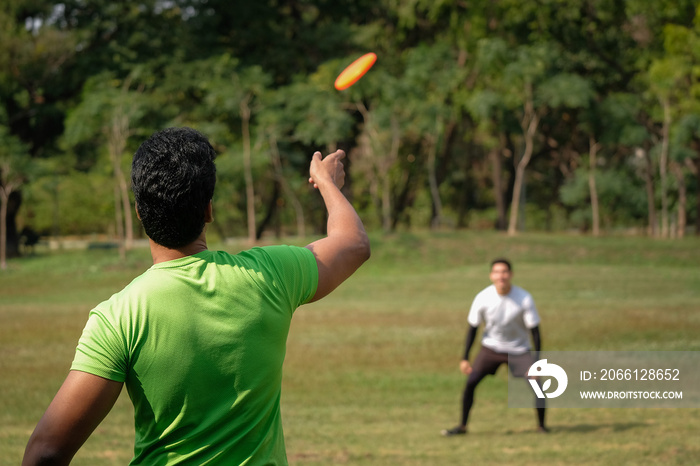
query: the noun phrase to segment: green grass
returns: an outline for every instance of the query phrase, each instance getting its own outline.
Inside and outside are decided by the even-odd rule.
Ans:
[[[536,435],[534,410],[507,408],[507,377],[503,369],[479,386],[468,437],[446,438],[439,436],[440,429],[456,424],[464,379],[457,369],[466,329],[466,317],[473,295],[488,284],[488,263],[494,256],[507,256],[514,262],[514,281],[532,292],[541,313],[544,348],[549,350],[700,350],[700,238],[668,242],[636,237],[595,238],[525,233],[513,239],[496,233],[403,234],[372,238],[374,256],[359,272],[327,299],[298,309],[289,335],[282,404],[288,454],[291,465],[356,464],[360,465],[565,464],[697,464],[700,409],[549,409],[550,435]],[[119,264],[114,251],[91,251],[44,255],[10,262],[10,269],[0,274],[0,465],[17,465],[30,433],[67,373],[76,343],[91,307],[118,290],[150,265],[148,251],[133,251],[126,265]],[[74,465],[127,464],[133,447],[132,409],[125,392],[112,412],[75,458]]]

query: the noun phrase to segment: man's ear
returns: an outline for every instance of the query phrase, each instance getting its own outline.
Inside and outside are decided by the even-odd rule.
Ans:
[[[213,203],[211,199],[210,201],[206,208],[205,213],[205,223],[212,223],[214,219],[213,216]]]
[[[135,202],[135,211],[138,219],[140,222],[141,218],[138,210],[138,206]]]

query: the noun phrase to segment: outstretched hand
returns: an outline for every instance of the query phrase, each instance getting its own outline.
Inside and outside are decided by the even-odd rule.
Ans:
[[[460,368],[461,372],[465,375],[469,375],[472,371],[472,369],[471,365],[468,360],[462,360],[460,363]]]
[[[313,155],[310,166],[310,174],[309,183],[313,184],[314,188],[318,188],[324,184],[330,182],[334,184],[339,189],[343,187],[344,183],[345,173],[343,164],[341,160],[346,156],[344,150],[337,150],[323,158],[321,153],[317,151]]]

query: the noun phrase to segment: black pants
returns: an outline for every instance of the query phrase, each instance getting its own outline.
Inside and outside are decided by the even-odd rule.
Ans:
[[[468,420],[469,414],[474,401],[474,393],[477,385],[488,375],[493,375],[502,364],[508,364],[511,372],[515,377],[525,377],[530,366],[535,362],[529,353],[525,353],[521,355],[510,355],[507,353],[501,353],[482,346],[482,347],[472,366],[472,372],[469,374],[463,395],[461,425],[466,427]],[[545,399],[535,398],[535,404],[537,411],[538,421],[539,427],[544,427],[545,411]]]

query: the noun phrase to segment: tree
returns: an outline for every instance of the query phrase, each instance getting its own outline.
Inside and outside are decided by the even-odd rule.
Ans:
[[[7,269],[8,241],[7,228],[8,212],[11,196],[19,190],[22,184],[26,182],[30,168],[30,160],[27,156],[27,148],[15,137],[10,135],[6,126],[0,126],[0,269]]]
[[[31,157],[45,157],[50,154],[53,146],[62,129],[61,103],[57,102],[62,91],[61,72],[74,56],[76,41],[72,35],[52,27],[42,27],[41,18],[50,12],[51,6],[45,2],[14,1],[6,2],[0,8],[0,107],[2,139],[3,191],[3,237],[0,241],[3,249],[3,257],[19,254],[19,236],[16,226],[16,218],[22,204],[22,185],[27,178],[22,167],[31,167]]]
[[[203,102],[205,109],[216,121],[223,122],[227,125],[233,125],[235,120],[240,122],[240,131],[243,153],[243,163],[246,197],[247,229],[249,242],[253,243],[257,240],[256,219],[255,194],[252,157],[251,132],[251,122],[255,113],[261,109],[260,98],[270,81],[270,77],[258,66],[240,67],[238,60],[226,53],[218,57],[214,57],[204,68],[211,71],[212,75],[205,79],[202,88],[205,92]]]
[[[593,94],[590,83],[578,75],[562,72],[557,67],[558,56],[554,44],[522,45],[512,51],[502,39],[482,40],[478,62],[486,77],[490,79],[492,91],[502,95],[493,103],[503,105],[517,117],[521,131],[523,148],[520,157],[514,161],[516,167],[508,228],[508,235],[514,235],[517,230],[520,203],[525,181],[525,171],[533,156],[540,121],[551,109],[562,108],[576,109],[587,106]]]
[[[459,118],[460,106],[455,103],[454,95],[466,80],[466,70],[458,63],[459,57],[444,40],[429,46],[421,45],[406,52],[406,68],[404,76],[405,90],[403,94],[404,104],[400,118],[406,121],[406,139],[411,140],[421,146],[425,155],[425,170],[428,180],[428,188],[432,203],[431,228],[439,228],[445,221],[443,214],[443,201],[441,197],[440,186],[445,176],[439,169],[439,165],[444,167],[449,165],[449,161],[443,160],[449,156],[449,135],[454,129]]]
[[[597,157],[600,146],[595,140],[592,135],[589,139],[589,174],[588,181],[591,205],[592,225],[592,236],[600,236],[600,218],[598,194],[596,182],[596,172],[598,163],[598,159]]]
[[[521,207],[528,205],[528,224],[557,217],[558,226],[592,225],[594,234],[613,222],[606,200],[611,198],[610,173],[630,176],[625,182],[630,200],[616,217],[636,225],[644,219],[655,229],[659,216],[670,231],[675,208],[700,226],[700,213],[682,205],[699,205],[700,144],[691,131],[680,139],[682,122],[699,113],[697,0],[567,0],[379,1],[304,1],[288,3],[266,0],[232,7],[222,0],[127,1],[73,0],[53,4],[24,0],[13,0],[0,8],[0,104],[7,112],[9,133],[25,142],[33,161],[73,155],[82,185],[99,183],[105,167],[125,181],[126,163],[114,164],[135,140],[124,134],[171,125],[191,125],[209,134],[220,156],[217,162],[223,182],[217,192],[217,228],[224,237],[230,230],[258,238],[272,221],[302,231],[304,222],[323,229],[315,198],[303,188],[310,151],[340,147],[348,151],[348,183],[345,189],[357,206],[388,231],[417,217],[424,225],[446,225],[455,214],[457,228],[466,225],[467,211],[475,224],[485,219],[501,228],[522,224]],[[69,118],[100,79],[117,94],[131,75],[128,95],[149,108],[136,120],[110,119],[111,137],[105,132],[72,146],[58,146],[58,136],[70,139],[74,124]],[[340,93],[331,88],[334,77],[350,60],[371,49],[379,55],[378,63],[357,85]],[[676,61],[683,70],[666,89],[650,78]],[[622,96],[621,121],[598,108],[612,96]],[[119,225],[125,224],[125,184],[118,184],[116,212],[123,212]],[[563,203],[560,190],[588,187]],[[647,194],[647,214],[639,214],[637,202]],[[74,182],[71,196],[81,192]]]
[[[300,77],[290,84],[269,91],[262,99],[266,102],[259,115],[257,126],[259,133],[265,135],[276,182],[280,184],[282,191],[291,204],[295,213],[298,235],[302,236],[306,234],[305,220],[307,216],[302,201],[307,200],[306,207],[310,206],[313,214],[324,210],[312,203],[316,196],[306,199],[309,155],[316,150],[331,152],[337,150],[339,142],[351,140],[354,123],[352,115],[348,109],[351,104],[343,100],[345,95],[336,91],[331,85],[337,73],[338,68],[342,67],[340,60],[333,60],[322,65],[309,77]],[[345,191],[349,191],[352,184],[352,175],[349,168],[346,172]],[[325,217],[314,222],[319,230],[325,229],[326,221]],[[352,162],[352,154],[348,154],[344,162],[347,168]]]
[[[131,89],[140,70],[136,69],[130,76],[123,80],[118,79],[111,75],[103,75],[95,77],[88,82],[83,93],[81,103],[70,113],[66,122],[65,145],[76,150],[80,145],[90,144],[106,152],[111,164],[114,181],[115,224],[120,253],[124,259],[126,250],[130,249],[133,239],[133,225],[131,204],[127,180],[123,168],[127,144],[130,137],[138,133],[138,124],[146,112],[146,99],[143,93],[143,88]]]
[[[509,222],[508,233],[512,236],[516,231],[519,200],[526,168],[531,158],[534,149],[535,137],[540,119],[546,112],[556,109],[565,109],[574,110],[587,107],[593,97],[593,92],[589,81],[578,75],[559,71],[555,69],[550,75],[539,81],[531,80],[525,73],[523,82],[524,88],[524,101],[521,112],[521,126],[524,135],[525,143],[523,154],[517,165],[513,197]],[[546,55],[535,50],[534,58]],[[531,86],[537,86],[536,93]],[[531,53],[527,52],[525,59]]]
[[[393,198],[395,188],[401,175],[397,173],[397,165],[404,140],[406,121],[401,117],[404,103],[402,97],[406,91],[406,83],[389,73],[388,68],[400,66],[399,61],[381,66],[376,65],[362,80],[343,93],[345,110],[358,113],[361,121],[356,139],[358,157],[352,163],[364,176],[368,185],[371,201],[378,214],[379,222],[383,231],[390,232],[393,228],[396,211]]]
[[[682,237],[685,231],[687,194],[684,174],[689,171],[696,176],[696,185],[700,186],[700,140],[697,129],[700,112],[700,101],[695,97],[700,95],[700,75],[698,71],[700,60],[700,5],[696,9],[694,28],[670,23],[664,27],[664,49],[666,53],[665,59],[670,68],[662,67],[664,61],[659,62],[658,80],[662,80],[664,75],[670,74],[673,87],[671,93],[677,116],[676,135],[673,139],[676,144],[670,155],[670,170],[675,178],[679,191],[678,220],[678,234]],[[697,208],[696,217],[696,233],[700,234],[700,189],[698,189],[696,199]]]
[[[697,159],[700,148],[700,114],[685,115],[677,124],[675,133],[672,140],[674,149],[671,154],[670,161],[670,170],[676,181],[678,192],[677,227],[677,235],[680,239],[684,237],[687,223],[687,206],[688,196],[685,173],[688,172],[698,177],[698,167],[693,160],[694,155]]]
[[[476,90],[464,100],[465,107],[471,117],[476,123],[474,139],[487,151],[490,164],[493,189],[497,215],[495,226],[497,230],[506,230],[507,226],[506,213],[506,194],[504,188],[503,173],[503,153],[507,151],[506,144],[507,120],[506,116],[507,110],[501,94],[487,87]]]
[[[371,162],[371,191],[380,203],[381,223],[383,231],[389,233],[392,229],[392,179],[390,172],[398,160],[401,143],[401,129],[398,117],[395,112],[395,108],[368,109],[363,102],[357,101],[357,107],[363,118],[363,132],[360,137],[359,142],[363,155]]]
[[[35,2],[24,0],[6,1],[0,9],[0,102],[7,115],[9,131],[27,145],[31,156],[47,156],[63,130],[62,120],[64,115],[62,109],[65,105],[65,87],[64,73],[75,58],[78,40],[75,35],[47,23],[46,19],[51,15],[52,7],[49,2]]]
[[[661,188],[661,237],[667,238],[670,232],[669,227],[668,171],[669,167],[671,128],[673,124],[673,114],[678,112],[677,107],[679,82],[690,73],[686,70],[685,62],[682,58],[669,57],[661,59],[653,61],[649,71],[650,91],[656,96],[660,104],[661,116],[661,129],[659,155],[659,172]]]
[[[604,161],[599,158],[599,152],[605,145],[601,142],[606,136],[604,121],[608,124],[616,118],[613,112],[607,112],[608,104],[615,106],[604,100],[600,103],[600,96],[592,100],[590,104],[580,115],[580,121],[579,126],[588,138],[588,186],[591,211],[591,234],[596,237],[600,235],[601,231],[601,220],[600,207],[597,178],[600,164]],[[613,140],[607,141],[613,148],[618,142],[617,137],[613,135]]]
[[[253,2],[237,2],[234,8],[229,0],[176,0],[171,2],[155,1],[156,5],[172,4],[185,14],[187,19],[189,47],[197,54],[206,53],[208,57],[228,54],[239,59],[242,68],[257,66],[264,70],[278,87],[292,83],[297,76],[313,74],[320,64],[353,52],[362,37],[367,38],[367,31],[358,30],[363,25],[387,13],[381,2],[366,0],[305,1],[283,2],[276,0],[257,0]]]

